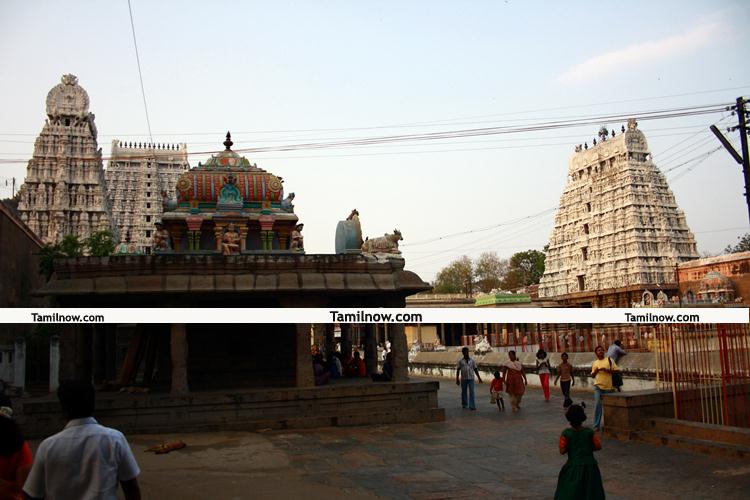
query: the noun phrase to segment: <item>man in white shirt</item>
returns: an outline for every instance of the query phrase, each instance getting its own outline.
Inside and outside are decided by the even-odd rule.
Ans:
[[[64,430],[44,440],[40,445],[35,455],[33,465],[23,488],[26,498],[55,500],[60,499],[117,499],[118,482],[122,487],[126,500],[137,500],[141,498],[137,478],[140,472],[129,445],[123,434],[116,430],[99,425],[93,417],[95,396],[93,384],[83,381],[65,381],[58,388],[58,397],[64,412],[69,420]]]
[[[475,373],[479,383],[482,383],[476,363],[473,359],[469,357],[469,349],[465,346],[462,350],[463,357],[459,361],[457,367],[456,380],[456,384],[461,386],[461,392],[462,406],[465,410],[467,407],[471,410],[476,410],[475,399],[475,392],[474,379]]]

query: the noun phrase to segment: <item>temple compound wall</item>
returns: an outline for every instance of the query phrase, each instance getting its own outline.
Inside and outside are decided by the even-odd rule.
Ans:
[[[680,295],[684,304],[721,304],[730,303],[750,305],[750,252],[740,252],[730,254],[699,259],[678,265]]]
[[[19,191],[18,211],[21,219],[44,243],[57,243],[66,235],[75,235],[83,239],[98,231],[113,229],[111,212],[106,198],[102,155],[97,143],[97,131],[94,121],[94,114],[89,112],[89,97],[85,90],[79,86],[77,77],[69,74],[62,77],[62,82],[49,91],[46,101],[47,120],[40,134],[35,141],[33,157],[28,163],[25,181]]]
[[[187,148],[186,144],[153,144],[125,142],[113,139],[110,159],[105,173],[108,200],[111,207],[114,221],[120,236],[120,241],[129,247],[128,253],[150,253],[155,222],[160,221],[163,212],[162,201],[166,193],[175,193],[178,177],[189,169]]]
[[[624,300],[626,308],[645,288],[655,290],[669,285],[675,289],[675,265],[699,257],[694,238],[664,176],[652,161],[645,136],[638,128],[635,120],[631,119],[619,135],[602,128],[593,147],[579,146],[569,162],[568,179],[560,200],[545,264],[546,268],[539,287],[539,298],[563,297],[570,294],[599,295],[597,302],[603,305],[616,305]],[[623,296],[616,300],[604,300],[600,295],[607,290],[616,290]]]

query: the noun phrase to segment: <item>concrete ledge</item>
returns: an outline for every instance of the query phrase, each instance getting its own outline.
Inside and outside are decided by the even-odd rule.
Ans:
[[[362,381],[362,383],[304,388],[198,392],[183,396],[171,396],[164,394],[98,394],[95,416],[100,422],[126,433],[190,432],[229,429],[312,427],[335,425],[366,425],[371,424],[433,422],[444,420],[444,411],[437,406],[438,382],[373,383]],[[58,432],[64,424],[59,405],[52,397],[47,397],[40,401],[23,401],[19,421],[28,437],[44,437]]]
[[[692,438],[743,446],[750,448],[750,428],[745,428],[725,426],[680,420],[671,418],[652,418],[643,420],[642,425],[643,430],[654,433],[663,434],[687,436]]]

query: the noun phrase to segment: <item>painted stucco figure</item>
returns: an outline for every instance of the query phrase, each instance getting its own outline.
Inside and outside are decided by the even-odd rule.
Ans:
[[[397,254],[402,254],[398,248],[398,242],[403,240],[401,233],[397,228],[392,234],[386,234],[382,237],[375,238],[371,239],[367,238],[364,242],[361,248],[364,253],[374,253]]]

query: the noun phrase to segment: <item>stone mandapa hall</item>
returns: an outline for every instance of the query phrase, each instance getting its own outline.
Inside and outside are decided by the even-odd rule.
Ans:
[[[210,316],[224,314],[221,308],[244,308],[246,314],[259,307],[405,307],[405,297],[431,288],[418,275],[405,269],[398,247],[401,232],[363,242],[357,211],[337,227],[336,254],[305,254],[302,225],[294,211],[294,193],[284,196],[283,179],[258,167],[232,150],[231,135],[227,133],[224,150],[197,167],[175,174],[158,200],[160,207],[147,216],[160,215],[149,234],[152,244],[148,253],[142,251],[143,226],[139,221],[138,246],[123,241],[112,256],[56,259],[51,279],[33,293],[55,307],[134,307],[215,308],[202,324],[141,325],[136,317],[130,325],[55,325],[50,351],[50,389],[65,378],[89,378],[105,390],[100,391],[96,417],[124,432],[155,432],[183,430],[275,428],[374,423],[440,421],[445,416],[437,404],[437,382],[409,382],[405,325],[389,325],[387,334],[392,346],[394,381],[386,383],[360,379],[315,386],[311,354],[312,336],[329,346],[334,342],[334,325],[288,324],[215,324]],[[62,422],[57,402],[51,395],[23,400],[23,424],[33,436],[57,432]],[[87,99],[79,99],[87,105],[67,117],[61,107],[54,123],[57,144],[67,130],[75,140],[87,129],[96,140]],[[377,372],[377,340],[384,340],[375,325],[358,325],[368,373]],[[47,164],[44,170],[63,179],[58,166],[81,152],[59,146],[54,157],[33,159],[30,165]],[[142,147],[131,151],[128,161],[148,165],[159,153]],[[351,350],[352,325],[341,324],[341,350]],[[74,97],[86,94],[76,90],[78,79],[66,78],[61,89]],[[61,208],[67,220],[80,221],[74,205]],[[23,205],[23,220],[47,220]],[[70,185],[60,180],[54,193]],[[99,174],[87,176],[101,186]],[[80,115],[90,127],[83,130]],[[30,187],[21,192],[29,200]],[[102,158],[98,152],[86,161]],[[45,185],[38,175],[34,183]],[[78,201],[70,194],[62,199]]]

